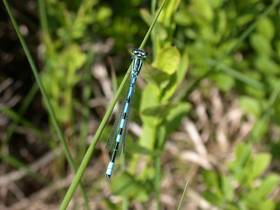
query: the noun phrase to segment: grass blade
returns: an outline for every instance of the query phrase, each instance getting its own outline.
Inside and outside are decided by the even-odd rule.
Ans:
[[[61,143],[62,143],[64,152],[68,162],[71,167],[75,172],[76,168],[76,167],[70,152],[59,125],[49,99],[47,95],[44,87],[35,64],[33,60],[30,52],[25,41],[20,33],[18,25],[12,13],[9,5],[7,1],[8,0],[3,0],[4,5],[9,16],[15,31],[18,37],[23,49],[29,63],[34,76],[37,84],[40,90],[48,112],[51,119],[52,124],[55,130],[57,136]],[[88,198],[87,198],[85,189],[80,185],[83,196],[85,200],[85,204],[88,205]],[[86,208],[89,209],[89,207]]]
[[[188,185],[189,185],[189,181],[191,180],[187,179],[185,184],[183,192],[180,198],[179,203],[177,209],[178,210],[180,210],[182,206],[183,202],[187,189]]]

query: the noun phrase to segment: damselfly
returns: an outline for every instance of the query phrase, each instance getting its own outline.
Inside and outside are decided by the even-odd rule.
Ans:
[[[132,53],[132,63],[130,79],[129,87],[127,93],[125,100],[124,106],[121,113],[120,117],[117,122],[117,129],[114,133],[114,135],[112,139],[112,145],[113,143],[111,154],[111,158],[106,171],[106,177],[110,178],[112,176],[112,172],[114,167],[116,158],[118,153],[122,150],[121,145],[123,145],[125,140],[124,138],[125,134],[125,130],[127,125],[128,117],[130,109],[131,103],[132,98],[134,94],[136,83],[137,78],[143,64],[143,60],[146,58],[147,54],[143,50],[139,49],[134,49]]]

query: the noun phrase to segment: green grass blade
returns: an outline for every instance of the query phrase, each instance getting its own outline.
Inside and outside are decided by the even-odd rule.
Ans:
[[[226,65],[222,63],[220,63],[216,60],[210,59],[208,60],[209,64],[209,65],[214,66],[212,67],[218,70],[216,71],[221,71],[246,84],[254,88],[262,90],[264,88],[262,83],[257,80],[254,79],[244,74],[237,70]]]
[[[47,109],[57,136],[61,143],[62,143],[64,152],[68,162],[72,169],[75,171],[76,167],[68,147],[61,130],[60,128],[49,99],[47,95],[44,87],[41,80],[37,69],[30,52],[19,30],[18,24],[17,23],[12,13],[9,5],[7,1],[8,0],[3,0],[4,5],[9,16],[15,31],[18,37],[23,49],[29,63],[37,84],[40,90]],[[88,198],[87,198],[85,189],[84,189],[81,184],[81,190],[86,203],[88,206]]]
[[[28,93],[19,109],[19,110],[18,114],[22,116],[26,111],[34,97],[38,90],[38,86],[35,84],[34,84]],[[19,121],[18,120],[14,120],[14,121],[8,128],[6,132],[5,136],[3,140],[4,143],[7,144],[13,135]]]
[[[65,210],[69,204],[73,196],[74,192],[75,192],[80,181],[92,156],[97,142],[99,139],[112,112],[114,107],[116,104],[122,92],[126,82],[129,76],[131,68],[131,66],[130,66],[121,83],[113,100],[109,106],[97,130],[87,151],[83,159],[77,172],[74,177],[72,182],[67,192],[64,197],[63,201],[62,201],[59,209],[61,210]],[[152,23],[149,28],[139,48],[142,49],[145,45],[158,18],[167,0],[164,0],[154,18]]]

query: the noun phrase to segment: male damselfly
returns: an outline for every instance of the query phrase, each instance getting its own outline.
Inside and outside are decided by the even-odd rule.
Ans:
[[[110,162],[108,164],[106,172],[106,177],[109,178],[112,176],[112,172],[114,167],[116,158],[118,153],[122,150],[122,144],[123,146],[125,140],[124,135],[125,137],[125,131],[128,121],[128,117],[130,109],[132,98],[134,94],[137,79],[140,71],[143,64],[143,60],[146,58],[147,54],[146,52],[140,49],[134,49],[132,53],[132,62],[130,80],[129,87],[127,93],[122,111],[118,120],[117,121],[117,128],[114,134],[113,138],[111,138],[112,149]]]

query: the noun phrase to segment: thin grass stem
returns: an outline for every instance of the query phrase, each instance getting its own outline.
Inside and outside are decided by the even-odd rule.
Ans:
[[[188,179],[187,179],[185,184],[184,189],[179,201],[177,208],[177,210],[180,210],[182,208],[183,200],[184,200],[188,185],[190,180]]]
[[[64,152],[68,162],[73,171],[75,171],[76,167],[67,144],[60,128],[53,109],[51,105],[50,101],[47,95],[44,87],[38,72],[37,68],[25,41],[20,33],[18,25],[12,13],[9,5],[7,1],[8,0],[3,0],[4,5],[9,16],[15,31],[18,37],[23,49],[29,63],[34,76],[37,84],[41,92],[45,104],[48,112],[51,119],[52,124],[55,130],[57,136],[61,143],[62,143]],[[80,185],[81,187],[81,191],[85,200],[85,204],[87,209],[89,210],[88,201],[88,199],[84,188],[81,183]]]

